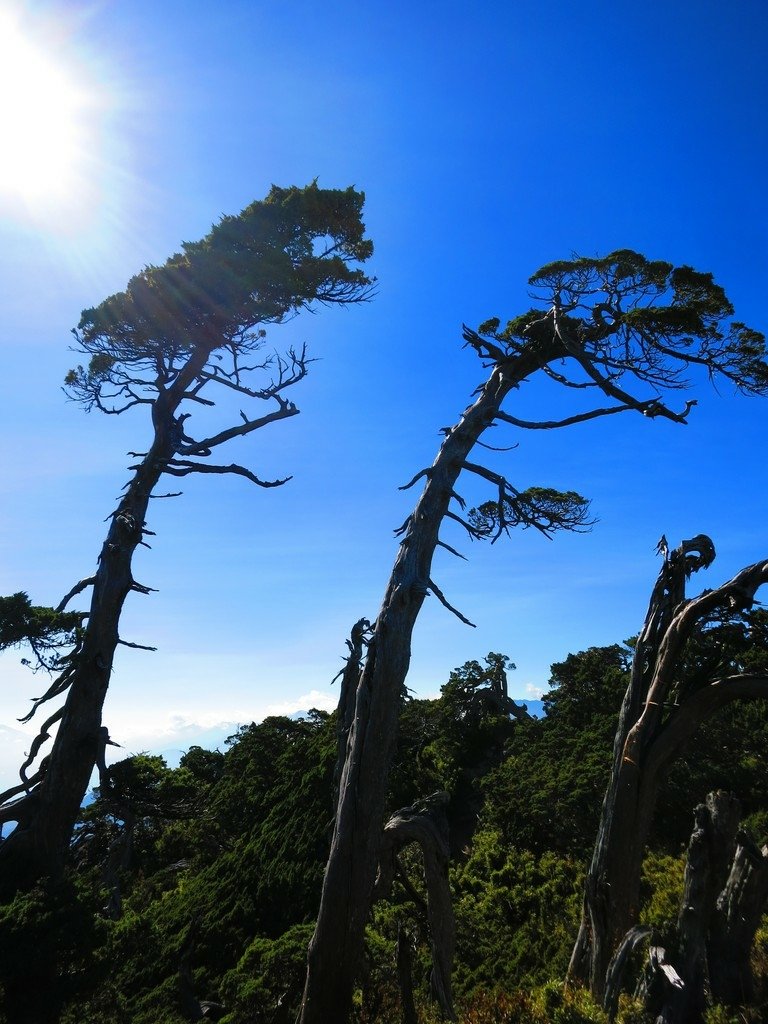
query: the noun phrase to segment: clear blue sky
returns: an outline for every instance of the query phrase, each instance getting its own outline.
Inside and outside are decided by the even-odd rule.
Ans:
[[[768,78],[764,49],[768,16],[763,0],[634,4],[610,2],[394,3],[115,2],[11,2],[28,44],[80,82],[83,102],[74,186],[56,171],[56,140],[37,163],[58,179],[37,190],[0,177],[2,524],[0,539],[0,594],[26,589],[36,603],[55,604],[76,580],[93,572],[108,516],[127,474],[128,449],[141,450],[149,429],[140,412],[119,418],[83,414],[59,389],[75,357],[68,347],[81,310],[122,289],[131,275],[207,232],[212,222],[265,195],[271,183],[363,188],[379,292],[368,306],[300,318],[269,334],[276,347],[306,341],[318,362],[292,396],[303,412],[231,451],[259,474],[294,475],[282,491],[262,491],[236,479],[191,479],[178,500],[155,503],[153,551],[140,554],[136,577],[159,593],[130,599],[121,632],[127,640],[159,646],[156,654],[120,650],[104,716],[113,736],[129,750],[183,748],[271,711],[333,705],[345,637],[356,618],[375,616],[397,547],[393,535],[417,496],[397,488],[433,459],[443,426],[455,421],[483,374],[474,356],[461,349],[461,326],[527,309],[526,280],[544,261],[625,247],[713,272],[747,323],[766,331]],[[409,684],[418,694],[435,694],[454,666],[493,650],[508,653],[519,667],[509,683],[517,696],[546,688],[550,663],[587,646],[621,641],[639,629],[658,564],[652,551],[662,531],[673,543],[699,532],[710,533],[720,554],[703,587],[768,554],[765,455],[768,405],[696,384],[697,407],[687,428],[627,415],[562,431],[513,438],[521,447],[493,461],[516,484],[575,488],[591,498],[599,523],[590,535],[549,540],[524,532],[490,549],[454,538],[471,560],[439,556],[434,578],[478,628],[465,628],[430,598],[417,626]],[[46,681],[30,676],[13,651],[3,657],[0,722],[11,729]],[[552,417],[551,393],[533,383],[516,397],[516,415]],[[0,102],[12,110],[22,92],[6,80]],[[55,135],[53,120],[37,136]]]

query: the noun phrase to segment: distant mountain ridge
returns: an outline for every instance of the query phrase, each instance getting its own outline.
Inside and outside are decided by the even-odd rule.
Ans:
[[[518,704],[523,704],[527,707],[529,715],[535,718],[540,718],[545,717],[544,701],[540,699],[535,700],[531,699],[513,698]]]

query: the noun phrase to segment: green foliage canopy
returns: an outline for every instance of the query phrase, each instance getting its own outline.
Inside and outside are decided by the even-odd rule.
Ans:
[[[356,266],[371,257],[373,245],[365,236],[361,216],[364,194],[353,190],[322,190],[314,183],[302,189],[273,187],[265,200],[254,202],[237,216],[225,216],[201,241],[187,243],[162,266],[149,266],[130,280],[126,290],[83,312],[75,336],[81,351],[91,357],[88,366],[71,370],[65,382],[70,395],[88,408],[95,406],[106,412],[119,412],[135,404],[146,403],[176,380],[180,365],[199,353],[202,367],[211,351],[224,348],[237,360],[261,347],[265,325],[281,322],[314,303],[342,305],[368,297],[375,281]],[[208,373],[222,382],[225,375],[214,366]]]

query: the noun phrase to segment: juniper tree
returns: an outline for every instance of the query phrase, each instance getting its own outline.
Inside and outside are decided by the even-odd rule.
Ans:
[[[67,374],[66,390],[83,408],[113,415],[144,408],[151,421],[151,442],[146,452],[130,453],[135,459],[123,494],[111,517],[95,573],[76,584],[58,607],[61,614],[76,595],[91,590],[90,607],[77,642],[49,689],[34,702],[32,714],[49,701],[62,696],[65,702],[45,720],[21,774],[21,783],[1,795],[0,822],[16,822],[16,828],[0,846],[0,892],[8,894],[62,869],[73,827],[95,763],[109,737],[100,720],[117,646],[123,642],[118,626],[127,595],[150,590],[134,578],[131,561],[138,545],[146,543],[148,506],[162,480],[195,474],[239,476],[260,487],[274,487],[286,481],[264,479],[242,464],[214,459],[226,443],[298,414],[298,408],[286,395],[307,373],[308,359],[304,348],[271,355],[266,347],[266,329],[316,305],[344,305],[368,298],[373,282],[359,267],[373,252],[361,219],[364,195],[354,190],[324,190],[313,184],[303,189],[273,187],[265,200],[252,203],[238,215],[224,217],[202,240],[186,244],[162,266],[149,266],[130,280],[126,290],[83,312],[75,336],[78,349],[88,360]],[[240,416],[227,426],[206,427],[204,413],[225,393],[241,402]],[[50,752],[28,778],[26,773],[54,726],[59,726]]]
[[[532,527],[548,534],[557,529],[581,529],[590,521],[586,501],[577,494],[538,487],[521,490],[470,456],[486,430],[496,423],[523,429],[554,429],[630,411],[685,424],[696,399],[675,405],[676,394],[689,388],[688,372],[699,367],[713,379],[730,381],[741,393],[768,393],[768,368],[763,335],[732,319],[733,307],[711,274],[650,259],[628,249],[600,258],[577,258],[547,264],[529,279],[536,306],[502,326],[499,319],[488,320],[476,331],[466,327],[463,335],[488,372],[473,401],[446,434],[433,463],[416,474],[407,487],[424,480],[423,492],[399,533],[402,538],[360,669],[340,783],[334,830],[316,929],[310,946],[301,1020],[305,1024],[348,1020],[380,850],[389,769],[395,748],[399,705],[409,665],[411,637],[422,604],[429,593],[466,622],[436,584],[432,558],[439,546],[456,553],[440,533],[446,520],[459,523],[472,538],[496,538],[515,526]],[[502,406],[520,386],[540,374],[581,397],[571,414],[558,420],[526,421]],[[461,474],[477,476],[491,486],[495,496],[468,515],[457,487]]]
[[[581,925],[568,972],[571,978],[587,984],[595,997],[603,998],[610,961],[639,916],[641,871],[645,849],[658,795],[665,775],[704,722],[731,701],[768,697],[768,673],[760,662],[750,658],[750,649],[763,641],[761,620],[751,615],[759,589],[768,583],[768,561],[758,562],[741,570],[729,581],[694,598],[686,598],[685,583],[693,573],[712,564],[715,557],[714,543],[705,535],[697,535],[667,553],[653,589],[644,625],[637,639],[631,671],[616,730],[610,779],[604,798],[596,842],[587,875]],[[734,649],[733,632],[742,633],[741,649]]]

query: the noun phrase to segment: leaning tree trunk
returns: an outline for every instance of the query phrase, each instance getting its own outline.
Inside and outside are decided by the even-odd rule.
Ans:
[[[81,646],[71,664],[36,705],[68,689],[65,704],[41,726],[40,739],[48,739],[48,729],[58,722],[58,729],[50,755],[33,791],[19,785],[15,791],[28,790],[23,797],[3,808],[3,821],[17,821],[17,827],[0,846],[0,898],[6,899],[19,889],[26,889],[43,876],[57,876],[63,868],[77,817],[99,754],[101,717],[119,636],[119,622],[124,602],[131,591],[147,593],[149,589],[133,580],[132,559],[137,546],[142,542],[150,497],[175,451],[175,412],[187,388],[207,359],[210,352],[202,347],[192,355],[172,387],[163,392],[153,403],[154,438],[151,448],[138,465],[112,518],[94,577],[79,586],[93,586],[89,617]]]
[[[603,999],[607,967],[624,937],[637,921],[643,855],[660,785],[671,763],[687,744],[703,720],[732,700],[768,696],[768,677],[741,673],[719,676],[716,670],[695,679],[685,679],[680,672],[686,643],[714,614],[725,615],[753,606],[756,590],[768,580],[768,561],[747,567],[726,584],[689,601],[684,598],[685,579],[693,572],[712,563],[715,553],[711,539],[701,535],[685,542],[667,556],[653,591],[645,624],[637,642],[630,681],[621,709],[614,747],[612,773],[604,800],[595,848],[587,876],[581,925],[568,970],[569,979],[587,984],[595,998]]]
[[[439,529],[446,515],[456,518],[449,510],[458,478],[477,440],[495,420],[505,395],[554,354],[526,351],[495,365],[473,404],[467,409],[455,427],[449,429],[433,465],[415,478],[426,477],[426,486],[404,528],[404,534],[367,651],[356,692],[354,718],[348,740],[346,758],[340,784],[337,812],[316,927],[308,952],[308,968],[300,1018],[301,1024],[341,1024],[348,1019],[378,864],[389,772],[396,745],[399,708],[409,666],[412,631],[425,598],[430,591],[444,604],[448,603],[432,579],[432,559],[439,540]]]

